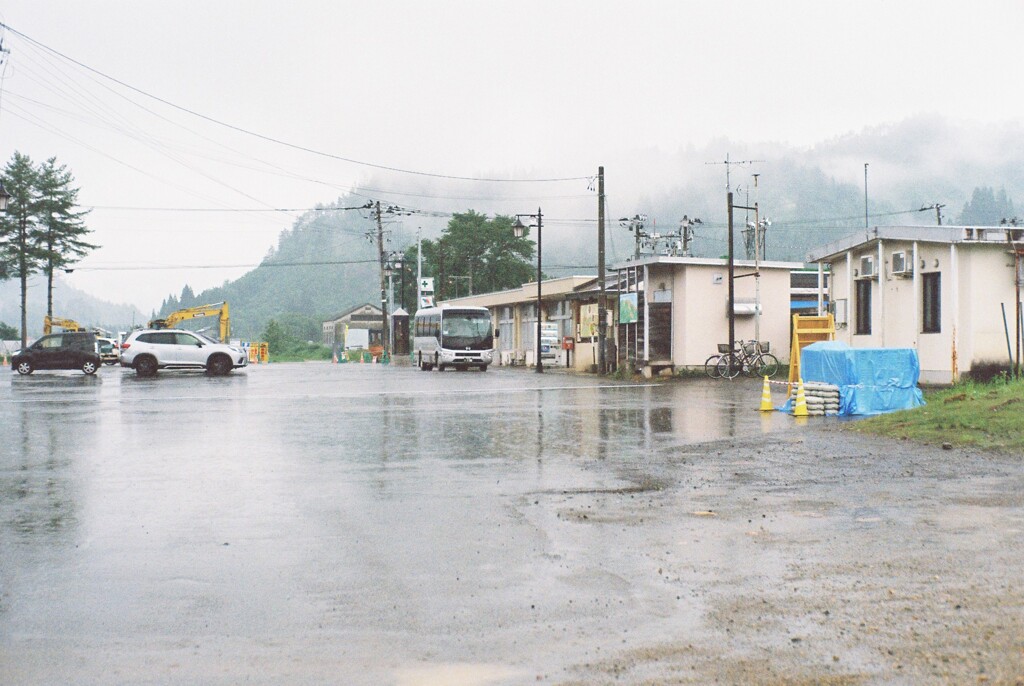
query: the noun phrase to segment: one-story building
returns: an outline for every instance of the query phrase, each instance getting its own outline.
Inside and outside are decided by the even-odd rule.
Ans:
[[[727,260],[722,259],[653,255],[642,255],[638,258],[614,267],[619,276],[620,301],[625,303],[619,315],[618,337],[619,361],[631,360],[637,370],[649,375],[664,369],[695,368],[702,366],[708,357],[717,353],[718,344],[728,343],[729,321],[729,277]],[[804,266],[794,262],[734,260],[734,327],[736,340],[759,340],[770,344],[770,351],[783,363],[788,362],[791,313],[791,272]]]
[[[329,320],[322,322],[322,341],[324,345],[344,347],[346,328],[359,329],[365,329],[369,331],[369,344],[379,346],[382,339],[382,310],[377,306],[370,304],[363,304],[349,309]]]
[[[717,345],[728,341],[728,263],[723,259],[647,255],[612,267],[605,291],[609,334],[606,352],[609,369],[621,364],[632,364],[635,370],[650,375],[665,369],[700,368],[709,356],[717,353]],[[735,339],[767,341],[780,362],[788,362],[792,296],[790,272],[803,267],[802,263],[736,260],[734,264],[735,312]],[[571,339],[573,350],[559,350],[549,363],[588,372],[596,367],[598,360],[597,320],[599,291],[596,276],[571,276],[542,282],[543,321],[560,340]],[[490,309],[499,338],[496,342],[500,364],[534,364],[537,288],[535,281],[516,289],[449,300],[443,304],[484,306]],[[622,311],[636,313],[620,319]]]
[[[541,323],[559,343],[557,349],[552,351],[544,364],[571,368],[580,371],[591,371],[598,363],[597,312],[600,293],[597,278],[593,276],[570,276],[544,280],[541,284]],[[475,306],[486,307],[492,312],[492,323],[498,334],[495,344],[497,364],[534,366],[535,362],[537,319],[537,282],[529,282],[519,288],[446,300],[443,306]],[[606,292],[609,314],[614,308],[615,292]]]
[[[969,373],[985,373],[986,368],[1007,367],[1013,350],[1012,340],[1019,334],[1018,303],[1024,248],[1024,229],[1015,227],[967,227],[963,226],[897,227],[867,229],[810,251],[807,259],[818,264],[820,272],[831,272],[830,289],[838,339],[856,347],[909,347],[917,349],[923,383],[950,383]]]

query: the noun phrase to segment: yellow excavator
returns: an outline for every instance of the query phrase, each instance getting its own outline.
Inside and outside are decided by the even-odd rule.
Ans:
[[[196,306],[175,311],[163,318],[153,320],[148,323],[148,328],[156,329],[173,328],[180,322],[190,319],[215,316],[219,318],[219,333],[221,342],[228,343],[230,338],[230,327],[229,306],[227,302],[220,302],[211,304]]]
[[[70,319],[45,315],[43,325],[43,334],[48,335],[52,333],[53,327],[57,327],[70,332],[78,332],[84,329],[75,321]]]

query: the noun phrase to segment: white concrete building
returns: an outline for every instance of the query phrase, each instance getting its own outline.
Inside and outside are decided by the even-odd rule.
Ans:
[[[716,353],[718,344],[728,342],[728,262],[723,259],[647,255],[614,267],[618,271],[620,297],[635,292],[638,315],[637,324],[618,323],[619,360],[634,359],[638,368],[648,375],[667,368],[701,367],[709,356]],[[770,343],[772,353],[783,363],[788,363],[791,319],[791,271],[802,268],[801,262],[761,261],[755,277],[755,262],[737,259],[734,264],[735,316],[735,339],[740,340],[758,340]]]
[[[910,347],[918,350],[923,383],[948,383],[986,366],[1008,366],[1015,336],[1019,336],[1017,308],[1024,230],[1016,227],[876,227],[812,250],[807,258],[832,274],[830,287],[837,329],[837,338],[855,347]]]

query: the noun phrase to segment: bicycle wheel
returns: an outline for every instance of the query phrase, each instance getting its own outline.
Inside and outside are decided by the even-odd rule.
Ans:
[[[758,376],[765,377],[772,377],[778,372],[779,366],[779,361],[775,356],[769,353],[762,353],[757,362]]]
[[[718,361],[721,356],[716,354],[708,357],[704,364],[704,370],[707,376],[711,378],[718,378],[717,365]]]
[[[724,353],[720,358],[717,364],[717,372],[722,378],[731,379],[735,378],[739,374],[742,365],[739,359],[733,353]]]

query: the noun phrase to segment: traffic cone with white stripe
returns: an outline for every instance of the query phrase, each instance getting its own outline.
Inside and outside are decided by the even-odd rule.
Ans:
[[[806,398],[802,379],[798,379],[798,388],[792,412],[793,416],[798,417],[808,417],[808,412],[806,402]]]
[[[769,381],[768,376],[765,376],[763,385],[761,402],[759,410],[763,412],[768,411],[774,411],[775,408],[772,406]]]

